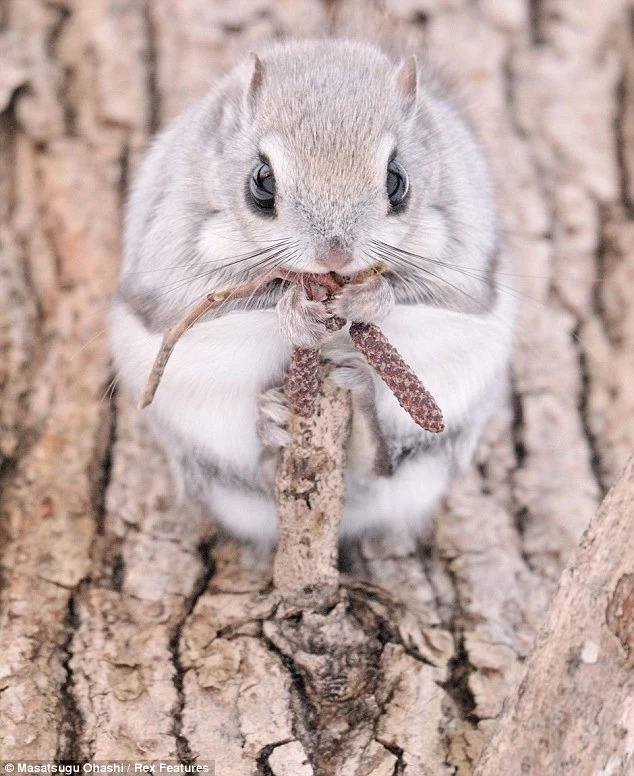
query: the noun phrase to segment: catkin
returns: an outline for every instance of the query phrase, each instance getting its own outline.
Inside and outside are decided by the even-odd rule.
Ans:
[[[309,349],[294,347],[292,353],[290,363],[285,382],[285,392],[289,406],[292,412],[304,417],[311,417],[314,403],[320,389],[318,374],[321,353],[319,349]],[[345,325],[345,320],[335,316],[327,320],[326,327],[331,331],[337,331]]]
[[[290,363],[285,382],[285,392],[289,406],[292,412],[303,417],[311,417],[315,400],[319,392],[320,385],[318,375],[321,353],[319,349],[311,349],[295,347],[292,352]]]
[[[365,356],[367,360],[392,391],[401,405],[419,426],[428,431],[437,433],[444,430],[444,420],[440,409],[434,399],[411,369],[377,326],[373,324],[353,322],[350,327],[350,336],[356,348]]]

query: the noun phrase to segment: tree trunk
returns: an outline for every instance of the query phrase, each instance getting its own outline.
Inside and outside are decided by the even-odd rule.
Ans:
[[[624,678],[631,667],[633,557],[626,555],[626,499],[631,499],[631,467],[573,559],[546,620],[547,605],[582,532],[634,447],[632,380],[634,373],[634,60],[630,4],[624,0],[476,0],[386,0],[391,16],[381,31],[404,42],[397,51],[422,45],[456,89],[493,162],[516,277],[507,279],[522,302],[511,398],[487,433],[471,471],[453,489],[424,542],[367,539],[346,548],[346,573],[335,604],[322,611],[290,611],[271,592],[272,560],[263,553],[219,535],[208,517],[175,509],[164,460],[123,391],[113,395],[105,329],[108,298],[116,279],[122,196],[148,137],[237,58],[275,36],[323,34],[333,13],[342,21],[370,14],[361,1],[247,0],[227,4],[205,0],[2,0],[0,8],[0,757],[9,760],[62,758],[215,761],[218,776],[286,775],[470,774],[490,738],[479,774],[626,774],[632,767],[634,718]],[[619,526],[624,533],[619,552],[604,553]],[[517,691],[536,633],[545,628]],[[590,733],[596,740],[587,758],[579,749]]]
[[[634,724],[634,536],[631,519],[634,509],[634,461],[632,457],[621,478],[610,492],[592,522],[570,564],[565,570],[534,651],[527,663],[524,677],[512,702],[507,706],[476,770],[476,776],[502,776],[508,773],[508,763],[515,760],[519,773],[571,774],[586,773],[634,773],[634,740],[631,734]]]

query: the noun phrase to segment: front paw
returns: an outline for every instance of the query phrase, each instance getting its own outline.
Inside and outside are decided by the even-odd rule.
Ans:
[[[351,282],[344,286],[341,291],[330,303],[329,307],[335,315],[349,321],[369,323],[379,323],[387,316],[394,306],[395,301],[393,289],[389,282],[379,274],[375,274],[370,278],[360,283]]]
[[[256,430],[263,447],[271,450],[275,450],[284,447],[290,442],[291,437],[288,427],[291,415],[283,388],[275,387],[263,392],[258,399],[258,416],[256,424]]]
[[[323,303],[308,299],[302,286],[294,283],[285,293],[277,304],[277,308],[280,330],[284,338],[295,346],[306,348],[318,348],[331,337],[331,333],[325,324],[332,316]]]
[[[362,407],[371,407],[374,403],[375,387],[373,373],[365,358],[357,351],[343,345],[328,348],[324,353],[326,360],[334,365],[327,378],[334,382],[341,388],[351,391],[354,401]]]

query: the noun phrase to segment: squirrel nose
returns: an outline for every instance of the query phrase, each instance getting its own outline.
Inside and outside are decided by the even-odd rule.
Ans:
[[[328,270],[338,270],[344,267],[351,262],[352,258],[351,252],[347,251],[339,246],[332,246],[325,250],[317,253],[316,257],[316,261]]]

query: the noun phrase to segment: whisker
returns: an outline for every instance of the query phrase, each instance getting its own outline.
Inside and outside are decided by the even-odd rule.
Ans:
[[[288,242],[285,247],[280,249],[280,245],[287,241],[279,241],[267,249],[256,251],[248,258],[252,258],[274,251],[272,255],[265,255],[263,259],[249,266],[244,272],[248,276],[251,271],[261,268],[266,268],[274,266],[278,259],[282,258],[287,250],[298,252],[299,243]],[[154,299],[159,299],[187,285],[197,279],[212,275],[215,270],[210,270],[188,278],[180,278],[171,285]],[[109,326],[105,326],[77,349],[69,358],[73,359],[77,357],[96,340],[107,334]],[[145,293],[140,293],[133,296],[128,300],[130,304],[144,301]],[[228,262],[217,269],[221,270],[228,266],[234,266],[247,259],[241,259],[237,261]],[[183,307],[183,314],[189,305]]]
[[[209,263],[218,263],[217,267],[194,276],[190,276],[190,278],[180,278],[159,288],[166,288],[171,284],[179,283],[184,280],[199,278],[217,271],[225,270],[225,268],[237,265],[254,258],[257,258],[285,246],[285,242],[278,242],[264,249],[260,249],[234,257],[230,257],[231,261],[225,261],[221,258],[210,260],[207,262],[191,262],[183,267],[191,269]],[[134,273],[126,273],[126,275]],[[155,271],[162,271],[158,269]]]
[[[422,282],[420,278],[415,276],[406,278],[408,284],[414,283],[418,289],[422,289],[422,295],[429,298],[435,303],[441,305],[446,301],[437,294],[437,289],[429,285]],[[372,249],[372,254],[365,250],[363,251],[368,258],[371,264],[377,261],[384,261],[386,257],[386,252],[382,252]]]
[[[147,274],[185,268],[187,269],[212,263],[217,263],[223,261],[223,259],[210,259],[210,260],[195,262],[165,267],[159,267],[147,270],[132,271],[124,273],[126,276],[133,275]],[[265,250],[271,250],[286,244],[291,245],[296,243],[285,238],[269,245],[268,249],[259,249],[250,253],[240,254],[230,258],[236,260],[223,263],[222,267],[231,266],[247,259],[256,257]],[[255,242],[250,239],[249,242]]]
[[[385,254],[376,253],[378,258],[387,258],[393,261],[399,262],[408,267],[425,273],[461,292],[477,303],[479,302],[462,289],[452,284],[444,278],[438,276],[416,263],[405,258],[398,254],[405,253],[415,257],[422,261],[428,261],[425,257],[397,248],[386,243],[382,243],[385,247]],[[530,302],[535,305],[540,305],[539,311],[551,309],[547,303],[535,299],[516,289],[497,284],[493,280],[493,285],[502,292],[510,295],[524,303]],[[521,330],[516,328],[513,335],[536,356],[539,352],[535,345],[526,338]],[[585,351],[597,357],[587,345],[583,343],[580,336],[574,331],[569,333],[574,341]],[[482,282],[487,282],[484,278],[480,278],[475,275],[469,275],[469,270],[449,265],[449,268],[459,272]],[[492,311],[486,310],[497,320],[513,331],[511,326]],[[429,285],[423,284],[424,289],[429,292]],[[414,278],[408,277],[406,282],[411,283]],[[373,241],[376,245],[379,241]],[[521,296],[515,296],[515,292]]]
[[[109,383],[100,399],[100,403],[103,403],[107,398],[109,406],[110,405],[114,396],[115,390],[120,378],[120,374],[116,373],[115,374]]]
[[[235,261],[226,263],[216,268],[184,278],[180,278],[167,284],[157,287],[163,292],[154,297],[154,300],[159,299],[171,293],[187,286],[196,280],[212,276],[214,273],[223,271],[228,267],[234,266],[247,260],[246,258]],[[251,259],[260,256],[265,256],[262,260],[253,264],[246,268],[244,274],[260,266],[270,260],[274,260],[283,255],[288,246],[282,247],[274,246],[269,249],[265,249],[254,253],[247,258]],[[142,292],[130,298],[130,302],[143,302],[147,292]],[[270,256],[266,256],[271,250],[276,251]],[[237,277],[241,277],[238,273]]]
[[[437,264],[441,266],[456,269],[460,269],[477,271],[476,269],[462,265],[450,263],[445,261],[428,257],[379,241],[372,240],[371,243],[379,247],[389,248],[417,259]],[[539,275],[496,270],[495,275],[532,279],[547,280],[551,279],[551,275]],[[602,283],[607,281],[607,278],[600,276],[595,276],[589,279],[593,283]]]
[[[301,255],[301,250],[296,242],[295,247],[288,248],[278,251],[273,255],[268,257],[254,265],[248,268],[249,271],[258,267],[263,268],[259,277],[264,277],[268,271],[281,261],[291,261],[292,264],[296,262]],[[214,318],[219,316],[230,302],[234,301],[233,296],[230,294],[221,304],[210,313]],[[256,293],[254,289],[246,299],[246,304],[252,301]],[[185,307],[179,316],[185,314],[187,307]],[[235,292],[238,292],[236,287]]]
[[[437,280],[449,286],[455,290],[461,293],[485,311],[489,315],[490,315],[500,322],[514,334],[515,334],[515,330],[509,323],[505,321],[499,316],[470,294],[459,287],[451,283],[445,279],[426,269],[417,265],[412,262],[397,257],[396,260],[401,260],[407,265],[415,268],[433,277]]]
[[[184,334],[196,323],[200,320],[200,318],[207,314],[214,318],[219,317],[219,315],[223,309],[230,301],[234,301],[233,295],[238,292],[237,286],[218,307],[210,311],[203,312],[192,321],[183,334]],[[255,288],[248,297],[245,297],[247,305],[252,301],[256,293]],[[276,262],[273,262],[270,266],[268,265],[264,268],[267,270],[273,267]],[[266,270],[259,275],[263,278],[266,276]]]
[[[488,312],[488,307],[464,290],[444,278],[421,266],[398,255],[398,253],[393,249],[390,251],[386,251],[392,260],[401,262],[405,265],[421,271],[430,276],[454,289],[474,302],[480,307]]]
[[[214,273],[212,270],[184,279],[179,279],[179,284],[170,288],[157,295],[154,299],[158,299],[164,296],[188,285],[195,280],[207,277]],[[273,263],[283,255],[287,249],[284,248],[277,251],[270,256],[267,256],[254,264],[248,267],[244,274],[252,270],[268,263]]]
[[[518,288],[505,285],[493,279],[490,275],[496,275],[500,273],[484,273],[474,268],[468,268],[439,260],[431,259],[393,246],[383,243],[386,248],[390,248],[398,254],[403,253],[416,258],[421,261],[430,262],[436,265],[452,270],[472,279],[477,280],[485,284],[491,284],[497,291],[505,292],[510,296],[516,300],[529,302],[533,305],[538,305],[542,308],[548,309],[547,303],[543,301],[531,296]],[[409,266],[417,268],[417,264],[409,262]]]

